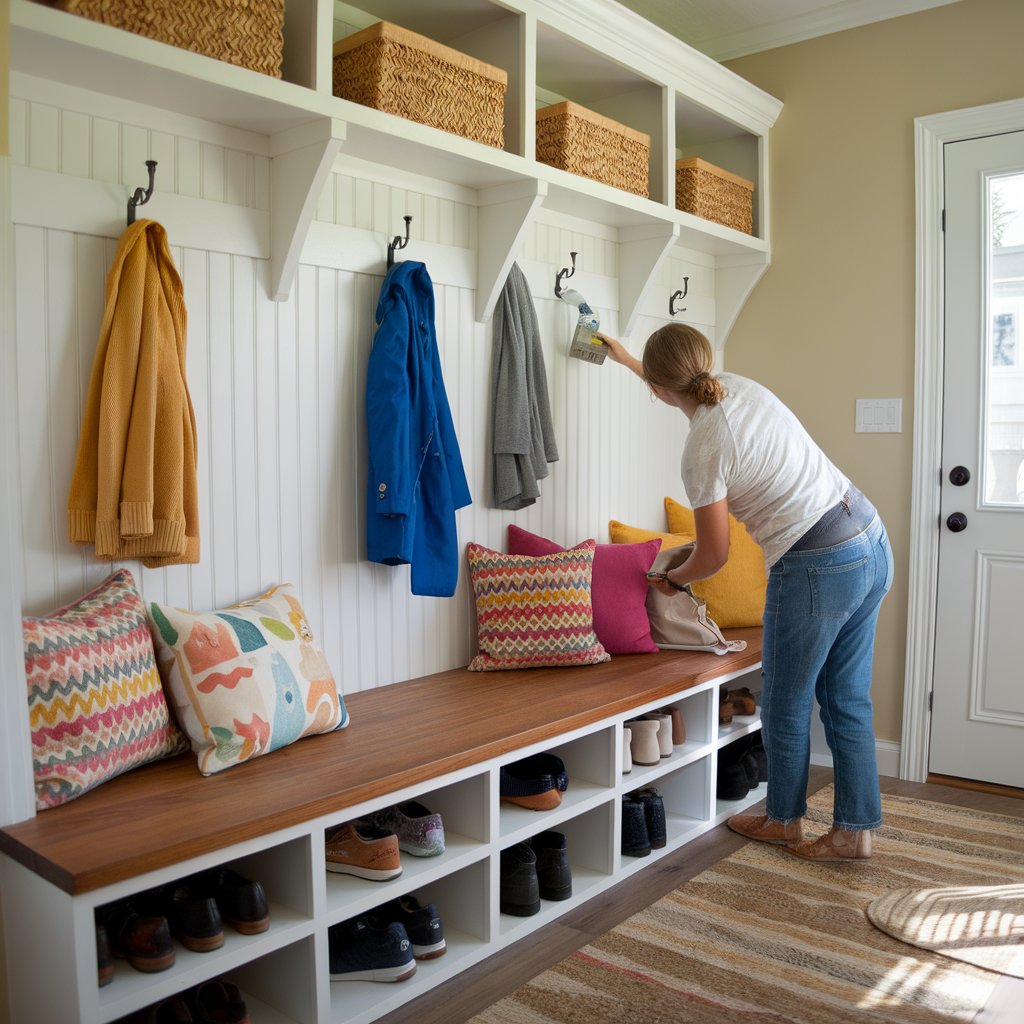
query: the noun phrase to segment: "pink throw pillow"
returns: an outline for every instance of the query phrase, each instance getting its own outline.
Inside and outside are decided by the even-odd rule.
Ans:
[[[594,629],[599,641],[609,654],[657,653],[658,648],[651,637],[649,619],[646,608],[648,585],[644,577],[661,548],[658,539],[634,544],[597,544],[594,556],[591,593]],[[513,524],[508,525],[508,550],[510,554],[535,556],[556,553],[567,550],[552,541],[529,532]]]

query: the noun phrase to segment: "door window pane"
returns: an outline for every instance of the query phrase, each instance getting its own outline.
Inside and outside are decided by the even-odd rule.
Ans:
[[[989,320],[985,393],[987,400],[985,431],[986,458],[984,492],[986,503],[1024,506],[1024,172],[990,177],[988,183],[989,235],[990,239],[988,300]]]

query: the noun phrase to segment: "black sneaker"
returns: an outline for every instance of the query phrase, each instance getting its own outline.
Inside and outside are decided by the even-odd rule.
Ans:
[[[621,851],[623,855],[638,857],[650,855],[652,848],[650,838],[647,830],[644,804],[630,795],[624,795],[622,802],[622,832]]]
[[[413,955],[412,944],[403,926],[397,923],[380,926],[376,925],[366,916],[360,916],[330,927],[328,931],[330,981],[400,982],[410,977],[416,972],[416,962]]]
[[[421,906],[414,896],[404,896],[395,899],[377,908],[368,915],[373,923],[383,927],[390,923],[397,922],[403,926],[412,944],[413,957],[418,960],[434,959],[441,956],[447,951],[442,922],[436,907],[432,902]]]
[[[652,849],[664,848],[667,843],[666,817],[662,797],[658,791],[652,787],[647,787],[635,792],[631,795],[643,805],[646,828]]]
[[[536,854],[528,843],[522,842],[500,852],[500,909],[502,913],[523,917],[535,915],[540,909],[540,896]]]
[[[572,879],[565,834],[555,831],[545,831],[532,838],[530,844],[537,857],[537,872],[540,898],[559,902],[572,897]]]

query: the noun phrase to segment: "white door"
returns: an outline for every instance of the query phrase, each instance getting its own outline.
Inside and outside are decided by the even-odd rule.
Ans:
[[[929,762],[930,773],[1024,788],[1024,402],[1024,131],[946,144],[944,149],[945,205],[945,349],[938,593]]]

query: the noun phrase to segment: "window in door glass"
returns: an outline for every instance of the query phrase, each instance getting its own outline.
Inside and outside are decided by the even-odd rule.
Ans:
[[[988,181],[989,249],[988,299],[989,323],[986,366],[985,467],[984,491],[986,504],[1024,506],[1024,340],[1021,335],[1024,324],[1024,172],[991,176]]]

